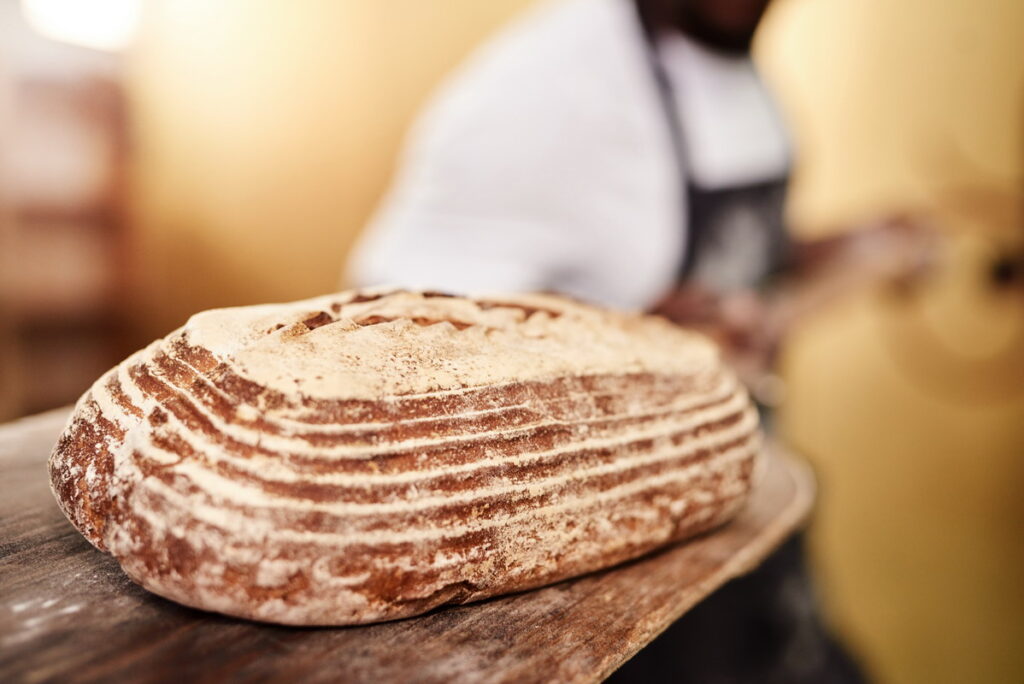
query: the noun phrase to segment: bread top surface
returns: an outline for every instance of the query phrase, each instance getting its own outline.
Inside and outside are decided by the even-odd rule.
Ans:
[[[691,375],[719,368],[719,352],[709,340],[656,317],[608,311],[556,296],[530,295],[491,297],[460,297],[431,292],[379,291],[352,291],[291,303],[210,310],[193,316],[179,332],[186,344],[207,350],[241,377],[269,390],[316,399],[371,399],[579,375],[646,373]]]

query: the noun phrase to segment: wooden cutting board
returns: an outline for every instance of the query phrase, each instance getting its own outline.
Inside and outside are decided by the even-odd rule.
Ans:
[[[753,568],[804,521],[814,501],[815,483],[807,466],[770,444],[763,477],[744,511],[733,522],[714,532],[619,567],[538,590],[437,611],[421,617],[370,626],[341,628],[292,628],[252,623],[186,608],[152,595],[131,582],[111,557],[92,548],[62,516],[49,490],[45,462],[69,412],[64,409],[0,426],[0,682],[56,681],[209,682],[225,681],[356,682],[585,682],[602,680],[688,610],[728,580]]]

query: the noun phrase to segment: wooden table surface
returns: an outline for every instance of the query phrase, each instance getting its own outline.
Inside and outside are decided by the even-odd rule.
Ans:
[[[770,446],[765,473],[745,510],[732,523],[714,532],[622,566],[538,590],[437,611],[421,617],[370,626],[341,628],[292,628],[257,624],[186,608],[152,595],[131,582],[111,557],[92,548],[62,516],[49,491],[45,462],[68,413],[63,409],[0,427],[0,682],[85,681],[237,681],[472,682],[599,681],[621,665],[691,607],[729,579],[751,569],[800,525],[811,508],[816,487],[807,467]]]

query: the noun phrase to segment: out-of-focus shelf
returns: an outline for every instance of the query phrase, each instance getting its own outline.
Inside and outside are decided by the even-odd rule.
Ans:
[[[67,403],[75,398],[92,379],[123,356],[126,329],[125,296],[128,273],[127,182],[129,148],[124,93],[117,76],[111,73],[88,73],[58,68],[52,70],[0,72],[0,117],[4,138],[0,147],[0,331],[0,417],[6,418]]]

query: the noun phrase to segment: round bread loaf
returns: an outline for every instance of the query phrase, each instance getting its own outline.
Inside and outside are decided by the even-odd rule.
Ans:
[[[605,311],[560,298],[540,295],[474,299],[430,292],[347,292],[300,302],[207,311],[130,357],[99,379],[79,401],[49,461],[52,489],[67,518],[93,545],[114,555],[130,577],[148,590],[183,604],[251,619],[299,625],[342,625],[406,617],[440,606],[531,588],[616,564],[719,525],[736,513],[748,493],[759,445],[756,411],[709,341],[658,318]]]

